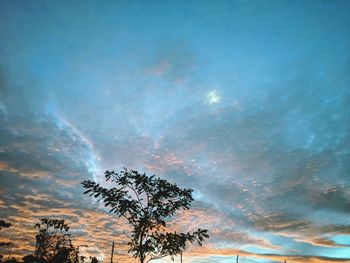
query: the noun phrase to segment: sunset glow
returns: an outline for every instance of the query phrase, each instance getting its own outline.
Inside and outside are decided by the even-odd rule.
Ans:
[[[233,263],[240,254],[240,263],[310,262],[315,263],[349,262],[350,252],[350,1],[259,1],[51,1],[21,1],[1,0],[0,5],[0,217],[13,225],[0,230],[0,241],[13,243],[12,247],[0,247],[0,254],[20,257],[33,252],[35,244],[35,223],[42,218],[63,218],[69,223],[73,240],[84,254],[95,256],[103,262],[110,262],[111,244],[115,242],[115,262],[138,262],[126,251],[130,225],[110,214],[102,205],[83,193],[82,180],[94,180],[103,184],[104,170],[119,171],[125,167],[161,177],[184,188],[193,188],[195,200],[190,210],[179,212],[169,223],[169,228],[188,232],[200,227],[208,229],[210,237],[201,248],[193,243],[183,254],[183,263]],[[154,262],[172,262],[168,257]]]

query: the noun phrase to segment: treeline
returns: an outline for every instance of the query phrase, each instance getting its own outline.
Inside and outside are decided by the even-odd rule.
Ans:
[[[0,255],[0,263],[21,263],[19,262],[28,263],[97,263],[99,262],[96,257],[87,257],[80,255],[79,246],[74,246],[69,231],[69,227],[65,222],[65,220],[55,219],[42,219],[39,223],[35,224],[34,228],[37,229],[37,233],[35,237],[35,249],[34,253],[23,257],[22,260],[9,256],[5,259],[4,255]],[[0,230],[3,228],[9,228],[11,224],[0,219]],[[0,247],[9,247],[13,246],[13,243],[7,242],[0,242]]]
[[[175,256],[182,255],[189,245],[195,242],[201,247],[205,239],[209,238],[208,230],[199,228],[192,232],[167,231],[167,220],[180,210],[188,210],[194,200],[192,196],[193,189],[180,187],[163,179],[133,170],[124,169],[120,172],[110,171],[105,171],[105,179],[107,183],[112,183],[115,187],[105,188],[96,182],[88,180],[81,182],[86,194],[102,202],[109,212],[120,218],[124,218],[130,225],[132,229],[128,244],[129,248],[128,252],[141,263],[147,262],[169,256],[173,261]],[[79,247],[74,246],[69,233],[69,228],[64,220],[54,219],[43,219],[35,227],[38,231],[36,238],[34,254],[23,257],[23,262],[29,263],[98,263],[96,257],[89,258],[79,255]],[[8,259],[0,262],[20,262],[15,259]],[[113,260],[113,248],[112,250],[111,261]]]

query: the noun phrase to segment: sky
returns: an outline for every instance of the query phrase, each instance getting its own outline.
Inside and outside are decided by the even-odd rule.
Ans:
[[[169,224],[183,231],[193,231],[199,227],[209,229],[210,238],[202,247],[192,246],[184,253],[183,260],[188,263],[233,262],[238,253],[242,263],[307,262],[349,262],[350,248],[350,1],[251,1],[41,1],[1,0],[0,5],[0,217],[13,224],[10,228],[1,230],[2,239],[16,244],[4,252],[19,256],[33,252],[35,230],[33,226],[41,217],[64,218],[71,227],[75,244],[86,245],[82,251],[108,261],[112,242],[116,243],[115,261],[120,262],[135,262],[127,253],[126,241],[130,228],[126,222],[107,213],[96,201],[84,195],[80,182],[86,180],[102,181],[105,170],[120,170],[125,167],[161,177],[180,186],[194,189],[194,201],[190,211],[180,211]],[[170,262],[165,258],[157,262]]]

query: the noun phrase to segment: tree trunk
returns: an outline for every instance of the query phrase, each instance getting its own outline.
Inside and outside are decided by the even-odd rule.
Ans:
[[[143,253],[142,255],[140,251],[140,263],[144,263],[144,256]]]
[[[145,258],[143,250],[143,243],[142,245],[143,241],[143,230],[140,236],[140,263],[144,263],[144,258]]]
[[[114,247],[114,241],[112,244],[111,257],[111,263],[113,263]]]

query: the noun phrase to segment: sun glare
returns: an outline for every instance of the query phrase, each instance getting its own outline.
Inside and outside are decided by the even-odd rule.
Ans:
[[[220,98],[217,91],[215,90],[210,91],[209,93],[207,93],[206,97],[208,101],[209,104],[215,104],[219,102],[220,100]]]

